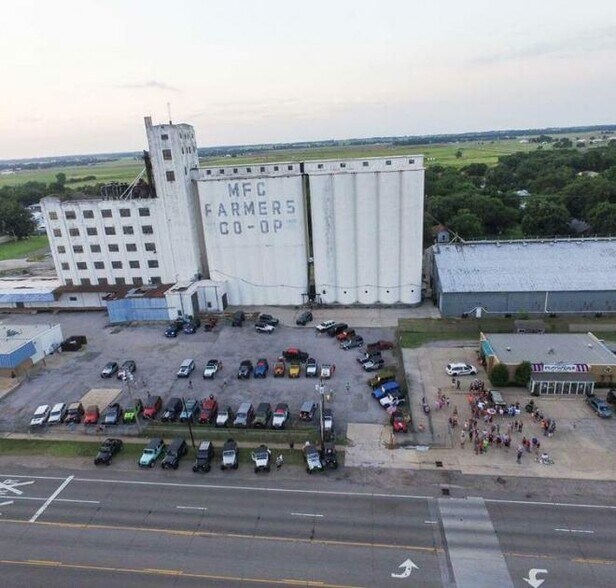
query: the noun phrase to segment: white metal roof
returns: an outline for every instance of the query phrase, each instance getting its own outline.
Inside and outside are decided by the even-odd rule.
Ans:
[[[434,256],[442,292],[477,292],[581,291],[616,290],[616,239],[572,239],[570,240],[475,242],[442,244],[434,245]]]

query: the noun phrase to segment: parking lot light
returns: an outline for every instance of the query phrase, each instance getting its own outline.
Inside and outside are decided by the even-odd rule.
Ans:
[[[190,437],[192,445],[194,451],[196,451],[196,446],[193,434],[192,427],[192,418],[187,418],[186,422],[187,422]],[[182,397],[182,401],[183,411],[186,411],[186,401],[184,397]]]
[[[123,380],[125,382],[128,394],[132,407],[135,408],[136,404],[132,394],[132,390],[131,385],[134,381],[134,377],[133,373],[129,371],[125,376]],[[135,421],[137,428],[138,433],[141,433],[141,427],[140,416],[136,410],[135,412]]]

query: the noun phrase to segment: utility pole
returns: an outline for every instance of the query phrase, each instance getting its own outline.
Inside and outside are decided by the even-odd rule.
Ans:
[[[126,384],[128,394],[132,407],[136,409],[136,404],[132,394],[131,384],[134,380],[133,372],[128,372],[125,376],[124,380]],[[137,426],[138,433],[141,433],[141,429],[140,416],[136,410],[135,412],[135,422]]]
[[[320,382],[315,387],[316,392],[319,394],[319,412],[320,430],[320,434],[321,444],[325,443],[324,442],[324,426],[323,415],[324,393],[324,387],[323,380],[324,379],[320,378]]]
[[[191,417],[187,419],[187,423],[190,437],[192,446],[194,451],[196,451],[196,447],[192,429],[192,415]],[[182,400],[183,410],[186,411],[186,402],[184,397],[182,397]]]

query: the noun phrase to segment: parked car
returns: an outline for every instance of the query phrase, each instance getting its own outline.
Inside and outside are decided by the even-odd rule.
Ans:
[[[253,426],[255,428],[266,428],[272,415],[271,406],[269,402],[263,402],[258,405],[254,415]]]
[[[371,360],[380,359],[382,360],[382,356],[380,351],[372,351],[374,352],[369,352],[363,353],[357,356],[357,362],[363,365],[365,363]]]
[[[183,438],[178,437],[173,439],[168,445],[165,456],[160,466],[164,469],[172,468],[177,470],[181,459],[187,453],[188,449],[186,442]]]
[[[376,388],[372,391],[372,395],[377,401],[391,393],[396,392],[400,390],[400,385],[395,381],[389,381]]]
[[[30,422],[30,426],[34,427],[35,426],[41,426],[45,424],[48,418],[50,413],[50,409],[49,405],[39,405],[35,411],[33,416]]]
[[[286,372],[286,366],[284,361],[280,359],[274,364],[274,366],[273,373],[274,377],[284,377]]]
[[[612,416],[613,412],[612,410],[606,402],[600,399],[595,396],[587,398],[587,402],[593,411],[600,417],[604,418],[608,418]]]
[[[232,439],[227,439],[224,444],[222,449],[221,458],[221,471],[229,468],[238,469],[239,463],[239,452],[237,443]]]
[[[64,420],[65,424],[76,423],[80,423],[84,414],[84,409],[81,402],[72,402],[68,407],[66,416]]]
[[[606,398],[606,402],[610,403],[611,404],[616,404],[616,390],[614,389],[610,389],[607,394]]]
[[[450,376],[473,375],[477,374],[477,368],[469,364],[463,363],[449,363],[446,367],[446,373]]]
[[[319,332],[327,332],[328,330],[336,325],[336,321],[332,320],[326,320],[315,326],[315,329]]]
[[[248,379],[253,371],[253,366],[251,360],[243,360],[240,364],[238,371],[237,378],[240,379]]]
[[[61,424],[64,420],[66,416],[67,408],[66,404],[62,402],[54,404],[51,410],[46,424],[50,425]]]
[[[256,474],[260,471],[264,471],[269,472],[270,470],[271,452],[266,445],[261,445],[252,452],[251,457],[254,464],[254,470]]]
[[[119,367],[118,362],[112,361],[106,364],[103,368],[100,374],[101,378],[110,378],[118,371]]]
[[[397,410],[390,415],[390,423],[392,427],[394,433],[408,433],[408,425],[407,420],[403,412],[399,410]]]
[[[337,453],[334,442],[325,442],[322,447],[321,451],[321,455],[322,461],[324,468],[330,468],[337,469],[338,465],[337,457]]]
[[[217,427],[226,427],[233,422],[234,418],[234,413],[230,407],[219,408],[216,418],[215,425]]]
[[[323,410],[323,435],[325,440],[331,440],[334,436],[334,424],[333,411],[327,408]]]
[[[382,370],[385,364],[383,358],[379,357],[375,357],[365,361],[361,363],[363,371],[370,372]]]
[[[392,342],[384,340],[381,340],[367,344],[366,348],[368,352],[375,351],[381,351],[388,350],[392,349],[394,345]]]
[[[336,323],[326,331],[330,337],[335,337],[349,328],[349,325],[345,323]]]
[[[364,342],[363,338],[360,336],[355,336],[354,338],[347,339],[340,344],[340,348],[344,350],[349,350],[355,348],[361,347]]]
[[[208,397],[203,399],[201,405],[201,410],[199,420],[200,423],[203,424],[215,422],[218,424],[217,420],[218,412],[218,404],[217,400],[214,395],[210,394]]]
[[[113,438],[107,438],[101,445],[95,458],[94,459],[94,464],[97,465],[103,464],[110,465],[112,461],[113,456],[120,452],[123,447],[123,442],[121,439]]]
[[[195,462],[192,468],[193,472],[209,472],[211,468],[211,463],[214,457],[214,448],[212,442],[208,440],[205,440],[200,443],[198,447]]]
[[[253,420],[254,416],[254,410],[252,404],[249,402],[243,402],[238,409],[233,424],[234,427],[239,428],[248,428],[251,424]]]
[[[162,400],[160,396],[156,395],[148,395],[148,396],[144,405],[143,415],[144,419],[152,420],[156,418],[158,414],[162,407]]]
[[[100,416],[99,408],[98,405],[90,405],[86,407],[84,418],[84,425],[90,425],[97,424]]]
[[[308,311],[304,311],[297,317],[296,321],[296,325],[305,326],[308,322],[312,322],[313,318],[313,316],[312,312]]]
[[[283,358],[288,361],[292,361],[295,360],[301,362],[299,363],[304,363],[308,359],[309,355],[308,353],[304,352],[297,348],[289,348],[282,352]]]
[[[260,333],[271,334],[275,331],[275,327],[272,325],[266,323],[258,322],[255,325],[255,330]]]
[[[162,422],[171,422],[175,421],[178,417],[182,409],[182,401],[176,397],[171,397],[168,401],[163,412],[161,419]]]
[[[290,363],[288,372],[289,378],[299,378],[301,374],[301,365],[298,361],[294,361]]]
[[[401,391],[391,392],[387,394],[379,400],[380,405],[384,408],[397,407],[406,404],[406,399]]]
[[[216,317],[207,317],[204,322],[204,331],[209,332],[213,330],[216,327],[218,320]]]
[[[117,378],[122,380],[126,380],[130,375],[136,371],[136,362],[133,360],[127,360],[121,366],[117,373]]]
[[[216,374],[222,369],[222,363],[217,359],[210,359],[206,364],[203,374],[203,379],[213,379]]]
[[[153,467],[156,461],[161,455],[165,446],[163,439],[159,438],[152,438],[144,449],[138,463],[140,467]]]
[[[253,374],[253,378],[265,378],[267,375],[269,369],[269,365],[267,359],[263,358],[259,358],[256,363]]]
[[[306,363],[305,369],[305,373],[306,377],[316,377],[319,375],[318,368],[318,364],[315,358],[309,358]]]
[[[116,425],[120,422],[122,415],[122,409],[119,403],[112,403],[105,409],[102,415],[101,423],[104,425]]]
[[[182,362],[176,374],[178,378],[186,378],[190,377],[191,373],[195,368],[195,363],[194,359],[186,359],[182,361]]]
[[[316,471],[323,471],[323,466],[319,452],[316,446],[308,442],[307,441],[303,448],[304,457],[306,464],[306,469],[307,473],[311,474]]]
[[[142,416],[144,409],[143,402],[138,398],[133,405],[125,409],[123,416],[123,421],[125,424],[136,423],[137,417]]]
[[[192,334],[196,333],[201,324],[200,319],[197,317],[189,320],[184,323],[182,329],[184,333],[188,334]]]
[[[176,324],[177,323],[171,323],[166,329],[164,332],[164,336],[170,338],[175,338],[180,331],[181,327]]]
[[[323,379],[330,379],[334,375],[336,367],[335,364],[333,364],[325,363],[321,365],[320,376]]]
[[[373,377],[368,381],[369,386],[374,389],[374,388],[379,386],[388,381],[394,380],[396,377],[396,372],[392,369],[386,369],[380,371]]]
[[[283,429],[285,426],[290,416],[288,405],[287,403],[278,403],[275,408],[273,413],[272,422],[272,428],[277,429]]]
[[[233,314],[232,319],[232,326],[235,327],[242,327],[243,323],[245,319],[245,313],[242,311],[237,311]]]
[[[263,314],[263,313],[259,315],[258,320],[259,322],[267,324],[273,326],[278,326],[280,320],[276,318],[269,314]]]
[[[193,422],[199,413],[199,401],[195,398],[187,398],[183,403],[182,409],[180,413],[179,420],[182,423],[189,422]]]
[[[313,418],[317,409],[316,402],[308,400],[303,402],[300,408],[299,415],[299,419],[303,421],[311,421]]]
[[[336,335],[336,339],[341,342],[347,340],[347,339],[351,339],[356,336],[356,332],[354,329],[348,328],[341,332]]]

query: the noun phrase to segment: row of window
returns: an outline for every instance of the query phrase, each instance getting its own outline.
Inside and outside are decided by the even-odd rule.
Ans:
[[[131,284],[138,286],[142,286],[144,283],[144,279],[140,277],[131,277]],[[89,278],[81,278],[79,281],[81,286],[89,286],[93,284]],[[149,283],[154,284],[161,284],[161,278],[157,276],[153,276],[149,279]],[[115,280],[115,285],[126,285],[126,279],[118,276]],[[108,278],[97,278],[97,285],[109,285]],[[65,282],[67,286],[73,286],[75,282],[71,279],[66,279]],[[77,299],[72,297],[69,299],[74,301]]]
[[[75,220],[77,217],[75,210],[65,210],[64,213],[65,219],[70,220]],[[150,209],[146,207],[138,208],[138,213],[140,217],[150,217]],[[83,210],[83,219],[91,219],[95,218],[94,210],[90,209]],[[119,216],[125,218],[131,217],[131,209],[127,208],[121,208],[119,211]],[[102,209],[101,214],[102,218],[112,218],[113,214],[111,209]],[[49,211],[49,220],[58,220],[58,215],[56,211]]]
[[[93,268],[97,270],[105,270],[105,263],[102,261],[95,261],[93,264]],[[132,269],[140,269],[140,262],[137,260],[129,260],[129,267]],[[147,268],[158,268],[159,264],[158,260],[147,260]],[[122,269],[124,264],[120,261],[111,261],[111,268],[116,269]],[[88,266],[86,262],[77,262],[75,267],[79,270],[87,270]],[[70,267],[69,263],[64,262],[60,264],[62,269],[68,271]]]
[[[112,226],[104,226],[104,234],[111,236],[116,235],[116,227]],[[124,235],[134,235],[134,227],[129,225],[121,227]],[[141,225],[142,234],[153,234],[153,227],[150,225]],[[98,235],[98,231],[96,227],[86,227],[86,234],[89,236],[94,236]],[[69,229],[69,236],[74,237],[80,236],[80,232],[79,228],[74,227]],[[58,228],[53,228],[53,237],[62,237],[62,230]]]
[[[155,243],[147,242],[143,244],[145,251],[152,252],[156,252],[156,248]],[[93,253],[101,253],[101,246],[98,244],[90,244],[90,251]],[[126,252],[137,252],[137,244],[129,243],[126,246]],[[73,245],[71,250],[75,253],[83,253],[84,249],[83,245]],[[120,250],[118,244],[108,244],[108,251],[114,253]],[[57,248],[58,254],[66,254],[66,247],[60,244]]]

